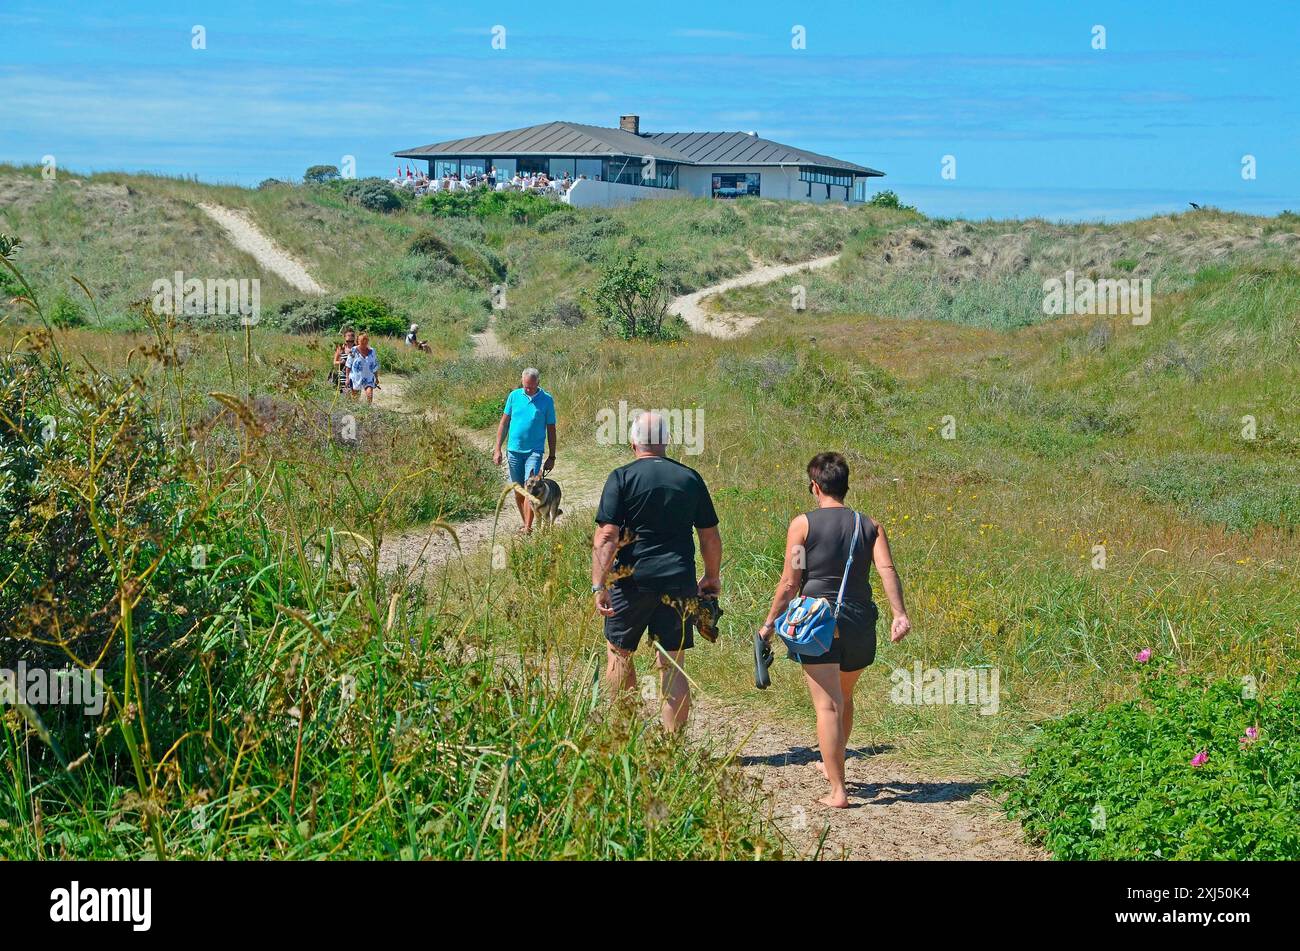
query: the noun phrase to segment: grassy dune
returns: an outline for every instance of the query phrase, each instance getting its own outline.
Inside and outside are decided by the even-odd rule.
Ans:
[[[1300,490],[1294,477],[1300,445],[1291,410],[1300,394],[1296,355],[1300,273],[1284,267],[1209,276],[1158,305],[1152,325],[1137,328],[1121,318],[1069,318],[1011,333],[924,322],[812,315],[767,323],[751,338],[652,347],[555,345],[523,351],[519,359],[546,367],[547,385],[562,399],[561,441],[571,456],[595,439],[597,412],[629,405],[704,410],[704,452],[682,458],[709,478],[723,520],[729,627],[736,637],[693,654],[707,689],[751,702],[745,633],[761,619],[779,568],[786,522],[808,504],[801,464],[821,448],[845,450],[854,471],[853,501],[886,526],[908,590],[918,637],[885,646],[859,691],[867,739],[894,743],[903,757],[986,777],[1012,768],[1035,719],[1128,693],[1133,654],[1147,646],[1200,673],[1271,681],[1292,672],[1299,602],[1295,559]],[[950,708],[901,708],[889,703],[889,671],[920,660],[924,666],[999,665],[1008,694],[999,717]],[[552,630],[572,633],[575,644],[591,643],[599,631],[586,605],[587,527],[569,526],[540,561],[556,565],[512,592],[521,611],[538,584],[561,584],[573,600]],[[454,368],[442,366],[422,393],[453,408],[477,405],[485,373],[458,387]],[[787,669],[775,695],[792,716],[809,718],[801,686]],[[1257,439],[1241,439],[1241,415],[1258,418]],[[956,439],[942,439],[943,417],[955,418]],[[1096,545],[1105,546],[1105,569],[1092,568]]]
[[[901,645],[883,644],[859,691],[859,739],[921,769],[982,779],[1013,774],[1033,751],[1043,719],[1140,696],[1132,656],[1143,647],[1183,674],[1257,682],[1267,697],[1296,672],[1300,503],[1300,290],[1295,221],[1202,213],[1114,226],[939,222],[888,209],[663,200],[609,212],[558,211],[534,222],[435,218],[415,205],[384,216],[348,205],[327,189],[238,190],[142,176],[103,175],[46,185],[32,169],[0,169],[0,227],[25,239],[17,261],[45,303],[81,278],[99,294],[100,325],[47,336],[22,305],[5,304],[4,451],[14,474],[0,485],[8,534],[0,567],[4,660],[104,656],[117,701],[89,734],[79,718],[37,725],[7,709],[0,751],[0,848],[6,856],[749,857],[781,854],[765,805],[719,751],[688,748],[592,707],[588,683],[602,643],[588,593],[590,526],[572,521],[495,561],[488,553],[425,592],[379,575],[373,550],[386,532],[491,511],[494,475],[448,424],[339,403],[324,384],[330,341],[257,327],[248,365],[241,334],[148,322],[132,305],[158,276],[257,273],[192,206],[204,200],[244,209],[334,294],[378,293],[418,320],[436,348],[432,360],[381,340],[386,372],[403,372],[410,401],[464,427],[492,426],[521,365],[537,364],[560,406],[561,468],[609,464],[621,450],[598,444],[597,413],[629,406],[703,411],[703,452],[678,456],[708,478],[723,522],[726,637],[692,652],[690,670],[707,694],[811,728],[811,712],[793,666],[781,661],[767,695],[752,691],[748,635],[766,612],[789,518],[809,504],[802,466],[815,451],[841,449],[853,468],[851,503],[879,519],[891,538],[917,632]],[[719,306],[767,318],[747,338],[650,344],[605,339],[586,299],[606,259],[635,253],[658,261],[675,291],[693,290],[762,262],[799,261],[843,249],[839,265],[806,277],[808,310],[790,310],[790,280],[728,293]],[[1041,314],[1042,279],[1066,271],[1151,277],[1157,297],[1152,322]],[[891,704],[890,671],[996,664],[1004,691],[996,717],[963,707]],[[497,322],[516,356],[508,365],[471,359],[465,335],[488,322],[490,285],[503,279],[509,299]],[[102,485],[114,521],[96,536],[84,485]],[[47,414],[67,441],[47,459],[37,441]],[[298,295],[263,274],[267,308]],[[39,642],[52,616],[67,626],[64,641]],[[1039,829],[1071,854],[1044,806]],[[432,228],[431,254],[409,254],[412,239]],[[340,442],[342,416],[353,415],[360,441]],[[130,442],[92,419],[120,419]],[[221,556],[193,565],[196,544]]]

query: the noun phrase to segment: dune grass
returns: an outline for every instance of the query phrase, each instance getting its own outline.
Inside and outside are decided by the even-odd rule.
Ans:
[[[684,858],[747,859],[781,856],[782,845],[755,792],[726,751],[685,745],[593,694],[586,659],[560,658],[519,632],[545,630],[547,605],[538,601],[526,615],[504,615],[487,579],[433,597],[379,573],[377,551],[391,527],[461,515],[497,498],[495,478],[444,424],[356,409],[356,444],[341,448],[331,432],[332,401],[318,384],[283,370],[302,351],[300,342],[260,334],[254,362],[226,360],[172,322],[147,314],[154,340],[20,328],[3,354],[0,438],[8,473],[3,489],[6,535],[0,567],[3,666],[92,668],[103,676],[107,700],[100,711],[9,702],[0,720],[0,858]]]
[[[778,667],[776,690],[758,699],[749,684],[748,633],[761,620],[779,569],[786,521],[809,504],[801,465],[816,451],[833,447],[847,453],[854,472],[851,502],[876,517],[889,532],[918,633],[900,645],[883,644],[859,691],[863,742],[892,744],[895,754],[930,767],[986,777],[1013,769],[1039,718],[1126,695],[1132,656],[1144,646],[1165,652],[1196,673],[1272,681],[1293,669],[1300,602],[1296,580],[1296,428],[1288,409],[1300,394],[1295,331],[1300,275],[1290,267],[1231,271],[1158,303],[1153,324],[1137,328],[1121,318],[1070,318],[1009,333],[918,321],[807,315],[766,323],[748,339],[648,346],[611,342],[523,349],[516,362],[538,364],[560,407],[562,456],[597,448],[597,412],[629,406],[703,411],[705,439],[700,456],[672,453],[707,476],[722,519],[728,638],[692,652],[694,675],[719,697],[776,706],[781,714],[812,723],[798,677]],[[998,716],[952,707],[900,707],[889,702],[889,672],[920,661],[925,668],[997,664],[1005,691]],[[572,599],[556,628],[578,648],[600,638],[587,604],[588,526],[558,530],[541,561],[552,566],[506,589],[514,609],[522,609],[538,586],[560,586]],[[439,368],[413,390],[456,411],[484,404],[481,422],[489,421],[501,394],[487,395],[489,368],[454,362]],[[1242,438],[1242,415],[1258,419],[1256,439]],[[953,418],[955,439],[943,439],[945,417]],[[497,389],[511,384],[504,366]]]
[[[916,631],[901,645],[884,644],[859,687],[856,740],[928,771],[984,779],[1015,771],[1045,718],[1133,697],[1132,655],[1146,647],[1195,676],[1256,680],[1265,697],[1293,673],[1300,600],[1296,569],[1300,276],[1288,254],[1294,221],[1197,214],[1109,228],[1018,223],[1031,265],[947,285],[951,266],[920,256],[878,280],[873,255],[919,236],[936,247],[1005,239],[1010,225],[928,222],[903,211],[665,200],[608,212],[559,211],[535,223],[431,219],[414,206],[385,217],[338,203],[328,191],[279,187],[256,192],[129,176],[94,176],[90,184],[136,188],[142,221],[168,220],[186,269],[245,267],[191,212],[195,199],[241,206],[334,291],[382,293],[431,328],[433,360],[379,340],[387,372],[404,372],[410,401],[464,427],[490,427],[523,365],[538,365],[560,408],[561,465],[615,465],[623,450],[598,443],[598,413],[628,405],[704,412],[703,453],[677,456],[706,475],[723,522],[725,637],[691,652],[689,671],[708,695],[811,730],[812,714],[792,664],[775,668],[775,689],[758,696],[750,683],[749,634],[766,612],[789,518],[809,505],[802,465],[817,450],[841,449],[853,468],[851,501],[889,531]],[[248,365],[239,334],[179,325],[161,341],[127,309],[143,279],[174,267],[169,247],[125,237],[62,182],[4,218],[22,234],[42,299],[83,267],[109,287],[102,327],[43,336],[31,321],[16,330],[7,387],[53,342],[88,379],[85,363],[145,392],[154,420],[217,511],[231,557],[213,577],[190,578],[201,614],[155,632],[175,654],[160,684],[157,733],[174,739],[146,750],[119,706],[69,774],[16,712],[6,712],[0,816],[15,856],[266,856],[751,857],[781,852],[759,799],[721,754],[679,746],[591,706],[588,679],[602,642],[588,592],[590,526],[575,520],[508,552],[504,568],[490,552],[441,578],[430,599],[379,575],[372,551],[386,531],[491,510],[492,476],[446,424],[338,404],[323,383],[332,342],[257,328]],[[635,253],[660,259],[676,289],[688,291],[765,261],[802,260],[843,247],[842,264],[807,278],[809,310],[791,311],[788,282],[733,292],[721,304],[767,318],[748,338],[651,345],[602,339],[590,317],[571,326],[552,319],[556,300],[581,300],[606,256]],[[1088,265],[1168,278],[1147,327],[1116,317],[1028,318],[1041,269]],[[890,702],[891,670],[995,664],[1004,693],[996,716],[961,706],[903,706]],[[464,334],[487,323],[487,282],[503,266],[509,303],[496,317],[516,356],[507,364],[469,358]],[[407,245],[431,226],[445,246],[443,265],[414,267]],[[335,438],[343,415],[355,416],[363,450]],[[122,654],[110,669],[121,690],[133,682]],[[99,634],[114,631],[111,611],[98,612]],[[5,652],[32,647],[9,633]],[[213,473],[238,473],[216,491]],[[198,542],[173,526],[178,547]]]

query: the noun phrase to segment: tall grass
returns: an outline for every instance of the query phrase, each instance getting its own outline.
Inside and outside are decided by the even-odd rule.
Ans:
[[[914,321],[804,315],[766,322],[748,338],[655,347],[554,337],[547,349],[524,350],[518,358],[541,367],[559,406],[561,459],[598,453],[598,412],[628,405],[704,410],[704,451],[698,457],[672,452],[707,478],[722,520],[727,637],[690,653],[689,669],[707,693],[810,726],[811,716],[799,678],[776,667],[776,688],[759,697],[751,689],[748,635],[764,616],[780,568],[787,521],[809,505],[802,464],[818,450],[846,451],[853,471],[850,501],[886,526],[907,592],[916,633],[899,645],[884,644],[859,688],[861,742],[892,745],[895,754],[930,767],[987,777],[1013,768],[1041,717],[1127,695],[1132,654],[1149,646],[1199,673],[1275,683],[1294,669],[1297,596],[1294,467],[1297,432],[1288,407],[1298,393],[1295,327],[1300,281],[1292,268],[1242,269],[1158,303],[1152,325],[1136,328],[1122,319],[1074,318],[1010,332]],[[919,661],[926,667],[998,665],[1005,693],[997,716],[951,707],[901,707],[890,702],[889,671]],[[542,575],[502,589],[510,610],[522,610],[539,584],[567,592],[557,624],[575,650],[594,636],[586,587],[588,539],[583,525],[558,531]],[[412,389],[452,410],[473,405],[486,384],[481,366],[474,374],[437,371],[436,384]],[[1241,438],[1241,415],[1258,417],[1257,439]],[[956,439],[942,438],[944,416],[955,417]],[[1161,361],[1175,347],[1190,355],[1188,363]],[[1104,546],[1105,567],[1095,568],[1096,546]]]
[[[592,690],[588,660],[559,658],[542,641],[510,637],[511,631],[543,629],[545,606],[507,617],[493,594],[491,575],[431,594],[384,577],[376,567],[392,496],[377,499],[353,484],[345,506],[324,505],[300,468],[307,452],[285,461],[266,445],[274,424],[255,400],[229,392],[194,398],[202,374],[175,359],[177,326],[148,316],[156,339],[132,375],[65,360],[56,337],[43,328],[17,334],[3,356],[2,441],[8,523],[0,563],[0,665],[76,666],[103,674],[109,701],[98,718],[69,707],[6,706],[0,725],[0,858],[752,858],[781,855],[781,843],[762,817],[758,796],[724,750],[699,749],[668,738],[633,711],[607,707]],[[378,452],[388,483],[445,483],[473,470],[453,454],[445,472],[431,472],[426,459],[397,460]],[[27,288],[33,316],[44,322],[36,293]]]

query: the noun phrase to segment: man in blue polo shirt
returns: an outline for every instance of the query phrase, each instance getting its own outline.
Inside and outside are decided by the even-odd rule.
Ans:
[[[509,434],[506,452],[511,482],[521,486],[534,474],[550,471],[554,467],[557,443],[555,405],[553,398],[539,387],[539,370],[529,367],[522,372],[520,388],[513,390],[506,400],[495,443],[493,459],[495,465],[502,463],[502,443]],[[523,496],[516,492],[515,500],[523,521],[522,534],[531,533],[534,511]],[[543,464],[542,455],[549,440],[550,451]]]

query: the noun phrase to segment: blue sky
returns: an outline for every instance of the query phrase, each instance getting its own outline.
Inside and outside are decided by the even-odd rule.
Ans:
[[[394,149],[559,119],[613,126],[621,113],[639,113],[648,131],[743,130],[884,170],[882,183],[933,216],[1126,219],[1186,207],[1188,201],[1265,214],[1300,206],[1300,3],[1060,2],[1053,0],[820,4],[534,0],[525,4],[353,2],[249,3],[132,2],[101,4],[1,0],[0,161],[33,165],[50,153],[65,170],[148,170],[252,186],[265,177],[298,178],[307,166],[355,155],[358,175],[391,175]],[[955,157],[956,178],[941,178],[943,156]],[[505,49],[492,49],[492,27],[505,27]],[[805,27],[806,49],[792,49],[793,27]],[[1242,179],[1245,155],[1255,156],[1256,179]],[[195,25],[206,30],[206,49],[191,48]],[[1097,25],[1105,28],[1105,50],[1092,48]]]

